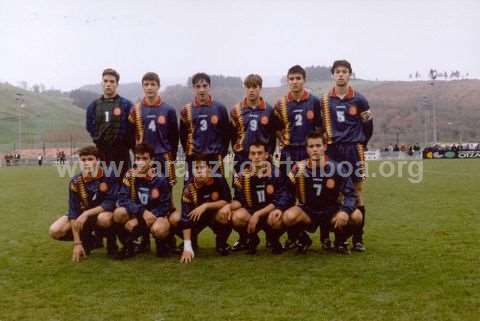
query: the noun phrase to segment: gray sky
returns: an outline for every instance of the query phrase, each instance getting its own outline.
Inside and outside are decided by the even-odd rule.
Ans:
[[[157,71],[167,84],[176,81],[185,82],[187,77],[198,71],[221,74],[242,76],[254,72],[267,76],[281,76],[292,65],[330,65],[334,59],[345,58],[351,61],[357,76],[368,79],[395,80],[407,80],[409,73],[420,70],[424,76],[430,66],[447,71],[458,69],[463,73],[469,72],[471,77],[480,78],[480,1],[470,0],[443,1],[439,0],[369,1],[350,0],[342,1],[297,1],[293,0],[241,1],[188,1],[118,0],[76,1],[0,0],[0,80],[15,83],[22,80],[68,90],[85,84],[98,82],[102,68],[112,66],[121,73],[121,82],[138,81],[145,71]]]

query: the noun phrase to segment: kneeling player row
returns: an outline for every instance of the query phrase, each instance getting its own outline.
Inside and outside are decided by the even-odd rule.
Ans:
[[[247,253],[254,254],[259,243],[257,232],[265,230],[268,245],[276,255],[288,248],[296,247],[298,251],[305,252],[313,242],[306,232],[314,232],[319,226],[322,247],[346,254],[350,252],[346,244],[347,238],[362,226],[362,214],[356,207],[356,195],[351,179],[342,174],[338,164],[326,158],[324,137],[321,132],[313,132],[307,138],[306,147],[309,158],[296,163],[288,175],[277,173],[270,162],[266,146],[261,143],[253,143],[249,148],[249,158],[251,165],[235,175],[233,184],[234,196],[232,201],[230,189],[224,177],[214,173],[208,165],[208,159],[202,155],[195,155],[193,177],[186,184],[183,192],[181,212],[174,208],[172,198],[172,189],[167,178],[156,175],[152,165],[154,153],[150,146],[143,144],[135,146],[135,165],[126,175],[121,184],[116,184],[113,179],[106,177],[98,165],[97,151],[95,147],[87,147],[79,150],[82,173],[71,180],[68,214],[58,219],[50,228],[50,234],[55,240],[74,240],[73,260],[78,261],[99,245],[106,236],[108,254],[123,260],[150,248],[150,234],[154,237],[158,257],[177,251],[175,236],[183,237],[183,246],[178,251],[181,256],[181,262],[191,262],[197,250],[197,236],[207,226],[215,232],[217,253],[227,255],[231,249],[226,241],[234,228],[245,242],[243,246],[236,246],[236,249],[246,249]],[[288,240],[285,246],[280,245],[279,238],[284,232],[288,232]],[[329,236],[330,231],[335,232],[335,240],[332,246]],[[117,249],[117,237],[122,245],[121,250]]]

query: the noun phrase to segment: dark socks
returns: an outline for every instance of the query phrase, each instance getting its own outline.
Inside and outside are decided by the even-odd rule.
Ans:
[[[354,244],[358,242],[363,243],[363,232],[365,221],[365,217],[366,211],[364,206],[358,206],[358,209],[361,211],[362,215],[362,222],[360,226],[354,231],[352,241]]]

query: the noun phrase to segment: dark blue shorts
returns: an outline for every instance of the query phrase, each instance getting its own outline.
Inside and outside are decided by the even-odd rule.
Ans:
[[[297,205],[307,214],[312,222],[307,228],[307,231],[314,233],[318,226],[326,227],[330,227],[332,218],[339,212],[340,208],[338,207],[333,207],[322,210],[315,210],[303,204]]]
[[[189,228],[195,230],[199,232],[205,228],[205,227],[209,226],[213,223],[217,211],[215,210],[207,210],[207,211],[203,213],[199,220],[195,222],[191,220],[182,213],[181,224],[181,228],[183,229],[187,229]]]
[[[336,144],[332,145],[329,145],[326,152],[328,156],[335,161],[342,164],[346,171],[350,176],[353,182],[359,182],[365,180],[366,176],[366,169],[365,152],[365,148],[363,144]]]

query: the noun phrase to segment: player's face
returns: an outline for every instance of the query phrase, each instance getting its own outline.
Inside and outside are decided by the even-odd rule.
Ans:
[[[201,100],[205,100],[208,98],[209,94],[210,86],[204,79],[197,81],[194,85],[194,91],[196,96]]]
[[[336,86],[343,87],[343,86],[347,86],[350,79],[350,74],[349,69],[343,66],[339,66],[335,68],[333,76]]]
[[[201,181],[205,181],[208,179],[209,175],[209,169],[208,165],[206,161],[195,161],[193,171],[194,177]]]
[[[158,85],[156,81],[149,80],[145,80],[142,84],[144,92],[145,97],[148,98],[152,99],[156,97],[160,88],[159,83]]]
[[[257,168],[262,167],[263,167],[266,162],[268,157],[268,153],[266,151],[264,146],[256,146],[252,145],[249,149],[249,159],[252,163],[253,166]]]
[[[82,155],[84,156],[80,156],[80,168],[83,174],[88,175],[93,175],[96,173],[98,166],[98,159],[93,155]]]
[[[115,77],[111,75],[104,75],[102,78],[102,86],[103,92],[105,96],[111,97],[115,95],[117,90],[118,84]]]
[[[322,138],[312,138],[307,140],[307,155],[308,153],[310,159],[315,161],[320,160],[320,159],[324,154],[325,149],[323,148],[325,147]]]
[[[261,90],[261,87],[257,86],[251,86],[246,88],[246,96],[249,101],[256,101],[259,99]]]
[[[287,76],[288,80],[289,91],[296,93],[303,91],[304,87],[305,80],[302,74],[296,73],[292,74],[290,74]]]
[[[149,154],[148,153],[145,153],[141,154],[135,154],[135,165],[137,170],[141,172],[143,172],[147,171],[150,167],[151,162],[151,158]]]

